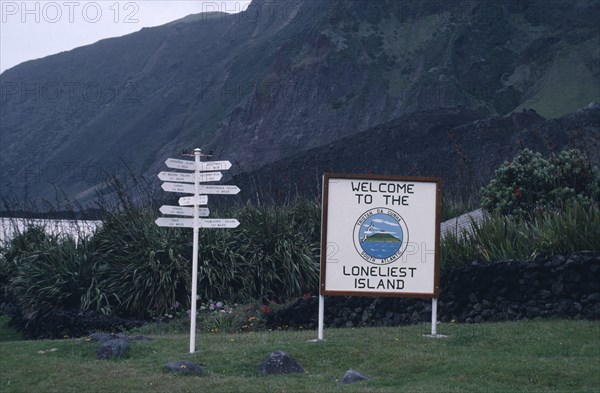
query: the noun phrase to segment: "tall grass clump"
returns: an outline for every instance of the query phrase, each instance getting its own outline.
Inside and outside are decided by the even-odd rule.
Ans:
[[[111,312],[142,318],[146,318],[164,313],[178,302],[185,304],[189,302],[191,262],[191,249],[182,236],[184,231],[158,227],[154,222],[158,214],[150,209],[139,208],[112,214],[105,219],[101,229],[97,232],[95,239],[98,245],[98,256],[96,262],[99,267],[98,284],[98,291],[86,299],[86,305],[96,304],[96,308],[106,299]]]
[[[230,213],[242,223],[235,230],[202,230],[199,269],[199,286],[203,297],[245,301],[252,299],[278,299],[287,298],[317,289],[319,269],[319,235],[320,212],[318,204],[304,201],[292,207],[257,207],[249,205],[240,207]]]
[[[0,284],[7,284],[10,278],[13,277],[21,257],[37,249],[39,244],[46,242],[48,237],[43,227],[39,226],[28,226],[22,231],[14,234],[14,236],[0,247]]]
[[[539,256],[547,255],[566,254],[583,251],[600,251],[600,209],[597,203],[589,204],[576,201],[569,203],[561,210],[547,211],[528,219],[520,217],[496,215],[486,216],[481,223],[471,222],[471,230],[464,230],[459,234],[448,234],[442,241],[441,249],[444,266],[459,266],[473,261],[488,262],[511,259],[516,260],[529,260]]]
[[[89,290],[93,290],[93,279],[97,273],[94,266],[95,258],[95,242],[90,238],[81,238],[76,242],[72,236],[47,235],[42,227],[30,227],[18,234],[3,247],[2,270],[2,282],[13,294],[20,312],[26,321],[32,321],[43,317],[56,309],[81,309],[85,298]]]
[[[258,207],[247,205],[214,212],[210,216],[224,216],[237,218],[241,224],[236,229],[201,229],[199,243],[198,294],[203,300],[218,299],[234,302],[258,300],[283,299],[318,289],[320,210],[316,202],[300,202],[290,207]],[[156,207],[124,209],[108,214],[94,238],[97,243],[98,253],[96,264],[98,264],[97,291],[85,299],[85,306],[105,306],[105,310],[122,315],[147,318],[164,314],[177,304],[189,305],[191,287],[192,231],[178,228],[160,228],[154,222],[159,214]]]

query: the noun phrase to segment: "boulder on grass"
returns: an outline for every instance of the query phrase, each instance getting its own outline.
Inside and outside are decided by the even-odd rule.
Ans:
[[[258,367],[259,372],[264,375],[273,374],[304,373],[304,369],[298,364],[298,362],[287,353],[282,351],[274,351],[266,358],[263,361]]]
[[[198,365],[190,361],[184,361],[180,361],[170,362],[163,366],[164,370],[170,371],[175,374],[184,375],[200,375],[203,373],[203,369]]]
[[[97,359],[104,360],[117,359],[127,357],[129,352],[130,347],[127,340],[120,338],[115,338],[102,343],[101,347],[98,347],[96,351]]]
[[[340,385],[344,385],[362,381],[362,380],[366,380],[370,379],[370,377],[357,371],[353,370],[347,370],[340,381],[339,382]]]

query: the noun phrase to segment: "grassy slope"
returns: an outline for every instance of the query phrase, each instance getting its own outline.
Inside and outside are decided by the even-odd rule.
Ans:
[[[580,321],[546,321],[468,325],[439,325],[438,333],[451,334],[449,338],[435,340],[421,336],[429,330],[427,325],[390,328],[348,329],[329,329],[325,331],[326,341],[317,343],[306,342],[315,337],[315,332],[267,332],[241,335],[205,334],[198,336],[197,354],[187,354],[188,336],[184,335],[156,336],[153,342],[133,343],[130,359],[116,361],[97,361],[94,357],[94,346],[73,340],[0,342],[0,390],[4,392],[40,391],[47,392],[152,392],[175,391],[180,392],[203,391],[217,392],[316,391],[342,391],[336,382],[347,369],[355,369],[374,377],[370,381],[344,387],[343,391],[356,392],[372,391],[381,392],[475,392],[597,392],[600,385],[599,363],[600,329],[598,322]],[[307,370],[303,375],[260,377],[256,372],[256,366],[269,352],[282,349],[293,355]],[[205,374],[200,377],[179,377],[164,373],[160,369],[167,361],[189,359],[205,366]]]
[[[534,96],[524,102],[512,111],[519,112],[524,109],[531,108],[541,115],[548,118],[556,118],[575,111],[594,101],[600,101],[600,89],[597,81],[584,63],[584,53],[597,53],[600,42],[596,37],[575,48],[565,49],[565,54],[556,57],[552,65],[538,83]]]

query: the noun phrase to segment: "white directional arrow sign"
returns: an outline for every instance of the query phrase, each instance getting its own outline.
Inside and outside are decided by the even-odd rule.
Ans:
[[[199,192],[203,194],[218,194],[225,195],[223,194],[233,195],[237,194],[241,191],[237,186],[225,185],[199,185]]]
[[[208,161],[206,162],[201,162],[199,165],[199,169],[197,170],[204,171],[215,171],[226,170],[230,169],[232,165],[230,161]]]
[[[194,173],[170,172],[160,172],[157,177],[161,180],[169,182],[175,182],[194,183],[195,176]],[[221,172],[207,172],[203,173],[199,173],[198,180],[199,178],[199,182],[206,182],[217,181],[221,180],[222,176]]]
[[[194,170],[196,169],[196,163],[193,161],[177,159],[170,158],[165,161],[165,163],[167,167],[175,169]]]
[[[181,197],[178,202],[180,206],[184,206],[201,205],[206,205],[208,202],[208,197],[205,195],[200,195],[196,197],[190,196],[192,197]]]
[[[163,205],[159,210],[161,213],[169,215],[192,216],[194,215],[194,207],[189,207],[173,206]],[[199,217],[208,217],[210,213],[209,208],[198,208]]]
[[[165,227],[175,227],[194,228],[194,219],[188,218],[173,218],[161,217],[157,219],[156,218],[155,222],[158,226]]]
[[[185,193],[194,193],[194,185],[192,184],[180,183],[163,183],[161,186],[163,190],[168,192]]]
[[[209,161],[196,163],[193,161],[177,159],[170,158],[165,161],[167,167],[175,169],[206,171],[214,171],[227,170],[231,168],[232,164],[228,161]]]
[[[240,225],[239,221],[235,219],[200,219],[200,228],[235,228]]]

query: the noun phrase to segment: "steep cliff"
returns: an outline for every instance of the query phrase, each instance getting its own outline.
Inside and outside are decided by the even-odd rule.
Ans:
[[[468,2],[412,1],[338,1],[294,0],[279,2],[255,0],[246,12],[235,15],[218,14],[196,15],[175,22],[23,64],[1,73],[0,144],[0,195],[47,197],[55,185],[71,196],[84,201],[92,197],[107,173],[125,174],[128,170],[143,174],[157,174],[165,158],[197,146],[214,151],[214,158],[235,160],[237,172],[247,172],[307,150],[331,145],[344,139],[417,112],[462,108],[481,118],[534,108],[542,117],[559,117],[600,98],[600,30],[595,23],[600,13],[600,2],[589,0]],[[437,161],[440,155],[434,152],[428,160]],[[421,136],[415,143],[425,143]]]

